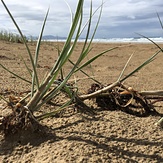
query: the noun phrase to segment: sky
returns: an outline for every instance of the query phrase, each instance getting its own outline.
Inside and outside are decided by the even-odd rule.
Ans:
[[[106,0],[103,6],[102,16],[100,22],[98,29],[96,33],[95,38],[119,38],[136,37],[140,37],[135,33],[139,33],[148,37],[163,37],[163,29],[162,29],[158,19],[157,12],[163,21],[163,0]],[[26,36],[38,36],[45,16],[49,6],[50,6],[50,10],[44,33],[44,35],[51,35],[63,37],[67,36],[70,28],[71,22],[71,16],[70,11],[67,5],[64,0],[29,0],[25,1],[19,0],[4,0],[7,6],[21,29]],[[0,30],[7,30],[8,32],[17,33],[17,31],[14,25],[6,11],[1,1],[0,4]],[[85,0],[84,5],[84,14],[83,25],[87,21],[89,14],[90,8],[90,4],[91,0]],[[72,0],[66,0],[74,14],[78,1]],[[102,1],[100,0],[92,0],[93,4],[93,12],[101,5]],[[93,30],[100,12],[96,12],[96,13],[93,17],[91,29]]]

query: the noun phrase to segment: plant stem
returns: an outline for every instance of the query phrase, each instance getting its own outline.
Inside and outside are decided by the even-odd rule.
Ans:
[[[40,87],[36,92],[29,102],[28,102],[27,106],[31,111],[32,109],[33,108],[37,105],[39,97],[40,97],[42,93],[45,89],[51,78],[52,78],[50,74],[49,74],[42,85]]]
[[[163,128],[163,117],[155,124],[158,125]]]
[[[159,90],[155,91],[142,91],[139,93],[143,96],[150,95],[154,95],[163,96],[163,90]]]
[[[80,100],[83,100],[84,102],[84,100],[96,97],[101,94],[115,87],[120,85],[121,84],[117,81],[111,84],[112,85],[107,86],[102,89],[92,93],[85,95],[83,95],[79,96]]]

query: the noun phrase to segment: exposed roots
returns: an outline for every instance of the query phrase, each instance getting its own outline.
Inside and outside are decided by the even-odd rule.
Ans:
[[[0,130],[4,135],[4,137],[6,137],[10,135],[17,134],[21,134],[26,131],[26,132],[30,133],[34,132],[38,132],[43,131],[43,127],[35,118],[31,112],[28,108],[24,106],[19,103],[15,104],[17,105],[10,104],[10,106],[9,106],[12,110],[13,111],[9,114],[3,117],[2,118],[0,122]]]
[[[132,87],[127,88],[122,85],[119,85],[107,91],[96,96],[95,99],[98,107],[105,110],[121,110],[127,113],[132,114],[138,116],[146,116],[152,113],[156,113],[156,112],[150,100],[147,100],[145,96],[143,96],[136,91],[131,88]],[[102,85],[96,84],[92,84],[88,91],[89,94],[104,88]]]
[[[126,88],[125,86],[120,83],[114,83],[107,86],[105,86],[97,84],[92,84],[88,91],[88,94],[83,96],[76,96],[74,99],[73,104],[75,104],[75,109],[76,107],[79,111],[84,112],[91,114],[95,114],[94,109],[91,108],[87,106],[84,102],[85,99],[89,99],[94,98],[98,107],[99,108],[105,110],[120,110],[127,113],[138,116],[147,116],[151,114],[158,114],[154,108],[153,104],[157,102],[158,101],[163,101],[162,96],[160,97],[162,98],[154,98],[154,101],[152,101],[148,98],[137,91],[130,87]],[[0,131],[2,131],[3,132],[5,137],[9,135],[12,135],[18,133],[23,133],[27,131],[29,131],[28,133],[41,131],[41,132],[45,133],[49,129],[46,127],[41,125],[36,119],[33,115],[33,114],[26,106],[26,104],[23,100],[23,103],[19,103],[20,99],[14,96],[9,96],[9,100],[8,107],[12,109],[12,113],[2,117],[0,121]],[[62,90],[61,93],[67,93]],[[72,91],[72,95],[73,93],[73,89],[69,90]]]

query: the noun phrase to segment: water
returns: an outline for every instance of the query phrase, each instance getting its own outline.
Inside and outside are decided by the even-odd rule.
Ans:
[[[105,42],[108,43],[106,42],[110,43],[108,42],[113,43],[148,43],[152,42],[145,38],[112,38],[110,39],[94,39],[95,42]],[[148,38],[150,39],[156,43],[163,43],[163,37],[157,37],[153,38]]]
[[[144,38],[111,38],[109,39],[94,39],[93,42],[102,43],[151,43],[148,39]],[[156,43],[163,43],[163,37],[156,37],[152,38],[148,38],[150,39]],[[53,41],[57,42],[55,41],[61,42],[65,42],[65,39],[53,40],[49,39],[45,41],[50,41],[55,42]],[[79,42],[84,42],[84,39],[80,39]]]

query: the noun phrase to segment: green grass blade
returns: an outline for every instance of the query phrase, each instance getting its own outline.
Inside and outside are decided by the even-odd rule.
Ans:
[[[83,13],[83,9],[82,9],[83,7],[79,5],[77,5],[81,8],[79,10],[77,9],[74,20],[72,27],[72,30],[70,30],[70,35],[69,33],[68,40],[69,40],[67,46],[68,44],[68,49],[66,46],[65,50],[63,47],[63,52],[62,50],[59,58],[61,58],[60,61],[58,68],[59,70],[62,66],[63,68],[63,66],[70,57],[72,53],[73,52],[79,37],[79,35],[82,23]],[[76,30],[76,35],[74,40],[71,46],[72,37],[74,34]],[[72,33],[73,30],[73,35]]]
[[[32,55],[28,46],[25,38],[19,27],[16,22],[14,18],[6,5],[3,0],[1,0],[2,3],[9,15],[17,29],[19,33],[26,48],[28,52],[32,66],[33,70],[36,75],[36,83],[37,87],[39,87],[38,82],[38,80],[36,68],[34,64],[34,61]]]
[[[20,56],[28,72],[31,77],[32,77],[32,74],[30,69],[27,65],[23,57],[21,56]]]
[[[105,2],[102,1],[102,3],[93,13],[91,17],[93,17],[97,11],[101,8],[103,7],[101,6],[103,6]],[[90,20],[88,20],[83,27],[80,33],[80,36],[82,34],[85,28],[88,24]],[[91,2],[92,2],[92,1],[91,0]]]
[[[102,9],[102,5],[101,8],[101,9],[99,17],[95,28],[93,34],[91,38],[91,40],[88,45],[86,49],[86,47],[89,36],[91,26],[92,14],[92,2],[91,0],[90,9],[90,14],[88,22],[88,27],[85,39],[84,46],[83,46],[81,54],[79,58],[78,59],[78,60],[75,65],[76,65],[77,68],[80,63],[85,57],[86,55],[87,57],[87,53],[88,54],[90,50],[90,46],[94,37],[95,33],[97,29],[98,23],[99,25],[99,20],[101,16]],[[82,32],[80,30],[79,36],[80,36]],[[88,61],[87,63],[88,63],[87,65],[91,63],[91,62]],[[85,26],[84,27],[85,29]],[[82,30],[83,32],[83,29]]]
[[[61,52],[59,47],[58,40],[57,38],[57,46],[55,46],[55,48],[57,51],[58,57],[59,57]],[[60,73],[60,79],[63,80],[64,78],[63,68],[61,68]]]
[[[144,38],[145,38],[151,42],[162,51],[163,51],[163,50],[159,45],[149,38],[145,36],[138,33],[135,34],[137,34]]]
[[[7,68],[1,64],[0,65],[1,67],[11,74],[20,79],[26,82],[31,84],[31,81],[29,81],[22,77],[18,75],[11,71]]]
[[[87,44],[87,41],[89,37],[91,27],[92,13],[92,2],[91,0],[90,9],[90,14],[89,18],[87,31],[85,39],[84,45],[82,49],[82,52],[80,52],[84,54],[83,52],[84,52]],[[84,58],[86,54],[87,54],[86,52],[85,55],[80,55]],[[81,35],[81,31],[80,34],[78,35]],[[89,48],[88,47],[88,49],[89,49]],[[81,59],[82,61],[82,58]]]
[[[75,70],[79,65],[82,60],[83,60],[86,55],[88,50],[90,49],[88,47],[85,52],[84,50],[83,54],[82,52],[76,63],[69,73],[64,80],[56,89],[56,91],[60,90],[66,83],[75,71]],[[80,13],[81,11],[80,16],[81,16],[79,24],[77,33],[74,41],[73,46],[71,46],[70,53],[72,53],[78,39],[80,35],[80,30],[82,22],[82,14],[83,16],[82,11],[83,13],[82,8],[80,5],[81,8]],[[55,78],[54,77],[51,81],[52,83],[50,85],[53,83]],[[87,40],[86,38],[85,41],[84,45],[86,44]],[[91,19],[92,14],[91,14],[90,15],[90,21]],[[88,35],[89,31],[88,30],[87,34],[87,38],[89,34]],[[92,13],[92,10],[91,8],[90,13],[91,13]],[[88,25],[89,27],[91,23],[89,23]],[[97,23],[98,24],[99,22],[99,18]],[[66,59],[68,60],[69,58],[67,57]],[[101,17],[101,13],[100,11],[100,15]],[[79,22],[79,18],[78,16],[78,20]],[[52,93],[55,94],[55,92]],[[78,9],[77,11],[79,11]],[[97,25],[96,26],[97,28]],[[96,28],[95,29],[96,31]],[[93,41],[93,38],[92,39]]]
[[[62,81],[64,78],[63,69],[62,67],[60,70],[60,77]],[[60,53],[59,44],[57,48],[58,58],[60,55]]]
[[[80,71],[90,79],[99,84],[100,84],[102,83],[93,78],[81,69],[78,71]],[[73,63],[70,59],[69,61],[74,67],[75,63]],[[77,66],[77,68],[78,68],[78,67]]]
[[[104,54],[108,52],[118,48],[119,47],[116,47],[106,50],[95,56],[86,62],[78,68],[74,71],[76,72],[82,69],[91,63]]]
[[[135,53],[132,53],[125,65],[121,73],[120,74],[119,78],[118,79],[119,82],[122,77],[126,68],[127,68],[128,64],[129,63],[131,59],[134,54]]]
[[[67,2],[68,1],[64,0],[69,9],[71,16],[71,23],[73,22],[74,16],[74,15],[70,6]],[[72,25],[73,24],[71,24],[71,25]]]
[[[95,35],[100,22],[102,14],[103,6],[104,2],[102,0],[102,3],[100,7],[96,9],[99,10],[100,8],[100,11],[96,25],[93,33],[88,47],[90,46],[93,40]]]
[[[48,9],[45,17],[43,23],[39,37],[37,42],[35,55],[34,62],[35,66],[37,66],[39,52],[42,38],[45,26],[49,12],[49,9]]]
[[[70,54],[69,51],[70,51],[71,43],[73,36],[75,32],[80,18],[82,14],[82,11],[84,0],[80,0],[78,3],[78,5],[75,13],[75,17],[74,17],[72,25],[68,36],[64,46],[61,52],[60,56],[56,62],[56,63],[53,68],[52,67],[51,74],[53,74],[55,72],[59,65],[61,66],[67,59],[65,59],[69,57],[68,53],[69,54]]]
[[[39,37],[37,42],[35,54],[34,63],[35,67],[37,67],[37,65],[39,53],[41,42],[44,30],[48,15],[49,11],[49,9],[48,9],[44,20],[43,23]],[[33,96],[34,92],[35,78],[36,80],[37,73],[36,75],[34,71],[33,70],[32,79],[32,85],[31,92],[31,96]],[[38,87],[36,88],[39,88],[39,80],[37,84]]]
[[[97,29],[98,27],[102,12],[103,4],[104,4],[102,1],[102,5],[95,10],[95,11],[92,15],[92,2],[91,0],[90,13],[90,14],[88,22],[85,24],[88,24],[88,27],[86,36],[84,45],[82,51],[82,55],[80,55],[80,56],[76,64],[77,64],[77,68],[79,64],[85,57],[86,57],[90,50],[90,47],[94,37]],[[87,41],[89,37],[90,30],[92,17],[100,8],[101,8],[99,16],[94,30],[88,45],[86,48],[87,42]],[[96,59],[99,57],[95,56],[93,60],[93,58],[88,61],[83,65],[76,69],[78,70],[74,72],[76,72],[81,69],[90,64]],[[82,34],[84,28],[86,27],[84,25],[84,27],[80,33],[81,36],[81,32]]]
[[[31,107],[35,108],[36,106],[41,100],[52,85],[58,74],[63,66],[69,58],[71,55],[79,37],[79,34],[82,22],[83,10],[83,0],[82,0],[80,1],[79,1],[75,15],[72,26],[69,33],[68,37],[59,57],[47,78],[45,80],[40,87],[44,88],[43,89],[41,92],[41,94],[37,99],[33,99],[35,100],[35,104],[33,101],[32,104],[33,106]],[[72,73],[72,71],[64,80],[55,90],[53,94],[50,95],[52,96],[47,99],[48,100],[60,90],[66,84],[67,80],[71,77]],[[71,43],[73,36],[76,31],[75,41],[74,39],[73,45],[71,45]],[[46,101],[42,101],[41,105],[42,105],[47,102]],[[73,72],[75,68],[73,68],[72,70]],[[43,86],[46,85],[46,87]],[[30,106],[30,101],[29,104]],[[48,82],[47,80],[48,78]],[[47,82],[47,86],[46,84]]]
[[[163,24],[160,17],[158,13],[157,12],[157,16],[159,20],[162,30],[163,28]]]
[[[121,82],[125,81],[125,80],[137,72],[145,66],[151,62],[152,62],[155,57],[161,52],[163,51],[161,50],[160,50],[157,52],[144,62],[138,67],[130,73],[128,75],[119,81]]]
[[[67,81],[71,76],[71,74],[68,75],[70,75],[68,79],[68,77],[61,82],[58,86],[59,87],[57,87],[51,91],[51,92],[45,99],[41,101],[41,103],[34,107],[36,111],[37,110],[42,106],[42,105],[46,103],[56,95],[62,88],[66,87],[66,83]],[[68,87],[67,86],[67,91],[70,91],[68,93],[70,97],[72,97],[72,93]]]
[[[51,80],[46,88],[45,92],[46,91],[51,87],[51,86],[56,78],[56,77],[58,73],[62,68],[63,66],[70,57],[73,51],[73,49],[74,49],[78,39],[78,35],[80,31],[80,29],[82,22],[82,15],[79,23],[79,25],[78,30],[73,44],[67,53],[66,57],[62,58],[61,62],[59,63],[58,68],[56,72],[53,76]],[[63,87],[71,76],[67,75],[69,76],[69,78],[67,77],[66,77],[61,85],[57,87],[56,92],[58,91]],[[75,67],[74,69],[75,65],[71,71],[74,71]],[[61,58],[61,55],[60,56]]]
[[[67,107],[73,102],[74,98],[75,97],[72,98],[67,102],[57,109],[52,112],[46,113],[36,117],[39,121],[46,118],[51,117],[55,115]]]

